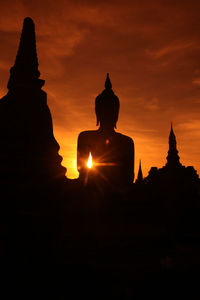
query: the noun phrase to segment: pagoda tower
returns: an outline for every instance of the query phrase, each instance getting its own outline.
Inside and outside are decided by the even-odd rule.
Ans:
[[[36,48],[35,31],[35,27],[31,18],[25,18],[24,22],[18,51],[14,65],[10,71],[10,77],[8,83],[8,92],[0,101],[0,138],[1,142],[0,155],[0,178],[4,181],[11,181],[23,183],[24,181],[43,183],[41,182],[58,179],[64,179],[66,170],[61,164],[62,158],[58,153],[60,148],[54,136],[53,131],[52,119],[50,111],[47,104],[47,94],[41,89],[45,81],[39,78],[40,74],[38,67],[38,61]]]
[[[169,148],[167,158],[167,163],[161,168],[152,167],[149,172],[149,174],[147,177],[147,182],[155,185],[157,189],[165,189],[165,192],[168,191],[171,193],[171,191],[179,191],[181,196],[183,193],[182,192],[185,188],[185,193],[194,189],[195,194],[199,189],[199,178],[197,172],[193,166],[185,166],[180,163],[180,159],[178,153],[176,139],[173,128],[172,123],[171,124],[171,128],[169,136]],[[170,194],[169,198],[172,199]],[[192,195],[188,195],[189,198]]]

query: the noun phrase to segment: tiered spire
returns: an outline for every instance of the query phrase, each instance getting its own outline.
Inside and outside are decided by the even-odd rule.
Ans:
[[[172,123],[171,121],[171,128],[169,138],[169,149],[167,159],[167,163],[166,165],[171,167],[175,167],[181,165],[179,161],[178,151],[176,145],[177,145],[176,140],[176,138],[173,130]]]

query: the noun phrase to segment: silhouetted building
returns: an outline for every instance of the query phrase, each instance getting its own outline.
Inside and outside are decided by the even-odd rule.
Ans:
[[[132,139],[115,131],[117,120],[118,122],[119,104],[119,100],[112,90],[112,86],[108,73],[105,83],[105,88],[101,94],[97,96],[95,103],[95,108],[97,119],[97,127],[100,123],[99,129],[95,131],[85,131],[81,133],[78,138],[77,159],[77,165],[80,176],[79,179],[89,183],[95,183],[101,188],[105,186],[123,186],[132,183],[134,178],[134,145]],[[87,163],[90,153],[92,157],[93,163],[92,167],[88,168]]]
[[[192,166],[185,167],[180,163],[180,159],[178,153],[176,139],[173,129],[172,124],[171,122],[171,128],[169,136],[169,148],[167,158],[167,162],[165,166],[159,169],[153,166],[149,172],[149,174],[145,180],[146,182],[157,183],[158,185],[162,183],[163,184],[170,184],[183,186],[183,184],[188,185],[186,186],[193,184],[197,184],[199,180],[197,172]]]
[[[10,78],[8,82],[8,92],[0,101],[0,138],[1,142],[0,153],[0,174],[1,182],[12,180],[14,182],[18,182],[23,184],[24,181],[34,184],[55,179],[65,178],[66,169],[61,165],[62,157],[58,154],[59,146],[53,135],[52,119],[50,111],[47,104],[47,94],[41,89],[44,84],[44,80],[39,79],[40,75],[38,68],[38,62],[36,50],[36,46],[34,24],[31,18],[25,18],[18,51],[14,65],[10,71]]]

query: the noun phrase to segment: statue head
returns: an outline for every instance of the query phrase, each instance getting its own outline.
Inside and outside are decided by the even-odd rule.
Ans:
[[[116,128],[116,124],[118,120],[119,109],[120,105],[118,97],[115,95],[112,89],[112,85],[109,76],[107,72],[107,77],[105,83],[105,88],[103,92],[99,95],[96,97],[95,104],[95,110],[97,118],[97,126],[98,126],[100,122],[100,125],[108,127],[112,127],[112,126]]]

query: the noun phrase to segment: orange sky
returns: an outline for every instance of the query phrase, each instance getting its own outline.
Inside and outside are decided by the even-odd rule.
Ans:
[[[14,62],[17,50],[24,17],[32,17],[36,26],[37,46],[41,78],[46,80],[44,89],[48,94],[48,104],[52,112],[55,136],[61,148],[60,153],[63,157],[63,163],[67,168],[67,177],[72,178],[77,177],[76,164],[76,145],[78,133],[84,130],[95,129],[96,122],[94,110],[94,99],[103,90],[106,73],[110,73],[113,89],[120,100],[121,106],[118,126],[117,130],[132,137],[135,143],[135,175],[138,170],[138,161],[141,157],[143,171],[146,176],[151,166],[156,166],[160,167],[165,164],[168,147],[168,138],[171,119],[173,122],[178,144],[179,154],[184,165],[193,165],[200,174],[200,17],[200,0],[160,0],[102,1],[88,0],[39,1],[33,0],[25,1],[18,1],[0,0],[0,96],[5,95],[10,68]]]

